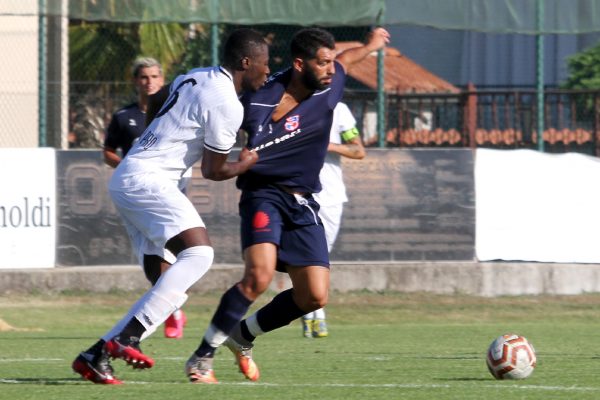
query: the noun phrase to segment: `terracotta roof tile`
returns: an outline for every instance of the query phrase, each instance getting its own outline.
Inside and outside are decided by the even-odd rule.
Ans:
[[[461,91],[458,88],[446,81],[430,72],[402,54],[399,50],[388,46],[385,50],[384,65],[384,87],[386,92],[409,93],[457,93]],[[374,52],[353,66],[348,70],[348,74],[355,79],[367,86],[373,89],[377,89],[377,53]],[[340,52],[347,49],[362,46],[361,42],[336,42],[336,50]]]

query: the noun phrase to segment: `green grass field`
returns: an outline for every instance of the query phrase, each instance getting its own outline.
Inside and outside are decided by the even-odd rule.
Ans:
[[[184,362],[195,348],[219,299],[219,294],[202,295],[192,294],[185,308],[189,319],[184,340],[163,339],[162,330],[143,343],[144,351],[154,357],[157,363],[152,370],[134,371],[118,359],[113,362],[118,377],[126,381],[125,385],[115,386],[94,385],[81,379],[70,370],[70,363],[77,353],[90,345],[118,319],[139,294],[121,293],[103,294],[67,293],[59,295],[0,296],[0,318],[14,327],[28,330],[0,332],[0,399],[145,399],[177,400],[182,399],[328,399],[600,399],[600,295],[561,297],[507,297],[492,299],[460,295],[444,296],[427,294],[369,293],[332,294],[328,312],[331,337],[324,339],[306,339],[301,337],[300,322],[258,338],[254,356],[261,369],[261,380],[256,383],[244,381],[227,349],[220,350],[215,361],[215,371],[221,384],[209,386],[188,384],[183,372]],[[537,349],[538,366],[531,377],[522,381],[495,381],[485,367],[485,350],[496,336],[513,331],[528,337]]]

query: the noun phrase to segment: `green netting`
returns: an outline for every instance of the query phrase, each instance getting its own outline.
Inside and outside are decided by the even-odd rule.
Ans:
[[[600,31],[600,0],[417,0],[391,0],[386,2],[385,23],[389,25],[398,25],[405,24],[434,27],[440,29],[453,29],[500,33],[536,34],[540,33],[571,34],[586,33]],[[541,16],[541,23],[538,23],[538,15]]]
[[[256,24],[270,23],[275,24],[318,25],[324,26],[343,25],[371,25],[376,23],[378,15],[382,14],[385,2],[380,0],[228,0],[76,0],[69,0],[69,18],[93,21],[99,20],[124,22],[143,21],[163,21],[215,23]],[[60,12],[58,0],[48,0],[48,13]]]
[[[0,16],[50,16],[39,20],[41,26],[57,27],[61,24],[58,17],[67,17],[69,21],[69,132],[77,138],[73,146],[95,147],[101,143],[101,137],[112,112],[135,97],[129,74],[132,61],[138,55],[153,56],[161,62],[168,78],[193,67],[218,64],[219,46],[230,30],[241,25],[253,25],[271,41],[271,70],[276,71],[289,64],[288,49],[289,38],[300,26],[315,25],[326,26],[339,41],[362,39],[371,24],[428,26],[440,29],[453,29],[526,34],[549,33],[575,34],[600,31],[600,0],[0,0]],[[406,132],[414,134],[415,110],[420,110],[424,102],[419,98],[401,102],[367,90],[358,82],[349,80],[347,94],[355,105],[353,109],[362,121],[364,133],[384,144],[384,140],[393,145],[413,146],[425,143],[423,138],[405,137]],[[434,126],[444,134],[450,132],[465,134],[462,110],[455,111],[451,106],[439,110],[438,102],[449,103],[447,98],[431,100],[429,109],[437,119]],[[544,106],[531,102],[520,121],[542,121],[551,128],[561,125],[544,119]],[[524,138],[531,141],[533,129],[542,129],[545,125],[531,122],[520,130],[513,126],[489,128],[494,140],[499,132],[526,132]],[[45,95],[48,104],[59,104],[52,96],[61,96],[60,82],[56,79],[41,82],[40,87],[48,89]],[[53,54],[49,47],[40,42],[40,55]],[[50,123],[54,113],[45,114],[40,107],[40,118]],[[55,56],[48,71],[59,70]],[[46,63],[42,61],[41,76],[47,77]],[[568,129],[588,131],[592,128],[576,126]],[[55,33],[41,38],[54,37],[55,45],[59,40]],[[461,105],[463,100],[458,98],[449,101]],[[588,121],[597,121],[599,117],[595,114]],[[569,102],[576,107],[582,100]],[[538,82],[544,82],[543,75],[539,74]],[[559,109],[570,110],[570,105]],[[536,55],[541,61],[542,52]]]
[[[532,34],[543,33],[575,34],[600,31],[600,0],[292,0],[68,0],[68,18],[92,21],[139,22],[194,22],[205,23],[318,25],[327,26],[367,26],[379,22],[389,25],[410,25],[427,26],[443,29],[455,29],[487,32]],[[45,3],[47,14],[61,14],[61,0],[3,0],[4,4],[0,5],[0,15],[27,12],[31,13],[29,5],[34,1]]]

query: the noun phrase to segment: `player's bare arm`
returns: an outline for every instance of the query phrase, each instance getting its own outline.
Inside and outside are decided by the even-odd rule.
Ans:
[[[366,153],[365,149],[359,136],[347,142],[342,144],[330,142],[328,146],[328,151],[339,154],[342,156],[353,159],[362,159],[365,157]]]
[[[121,157],[117,154],[116,149],[109,147],[105,146],[103,149],[103,155],[105,163],[110,166],[114,168],[116,168],[120,162],[121,161]]]
[[[340,133],[341,143],[330,142],[328,146],[328,151],[339,154],[342,156],[354,159],[362,159],[365,157],[366,153],[360,134],[356,126],[353,127]]]
[[[346,71],[355,63],[361,60],[372,52],[383,48],[390,40],[390,34],[384,28],[378,27],[369,33],[366,44],[362,46],[346,50],[337,56],[336,60],[341,63]]]
[[[241,150],[238,161],[232,162],[227,161],[228,154],[225,154],[214,152],[205,148],[203,154],[201,165],[202,174],[204,178],[215,181],[223,181],[237,176],[245,172],[253,166],[258,160],[258,156],[257,152],[244,148]]]

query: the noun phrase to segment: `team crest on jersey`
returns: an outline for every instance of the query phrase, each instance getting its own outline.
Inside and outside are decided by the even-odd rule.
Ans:
[[[285,129],[290,132],[296,130],[299,126],[299,115],[294,115],[287,118],[285,123],[284,126]]]

